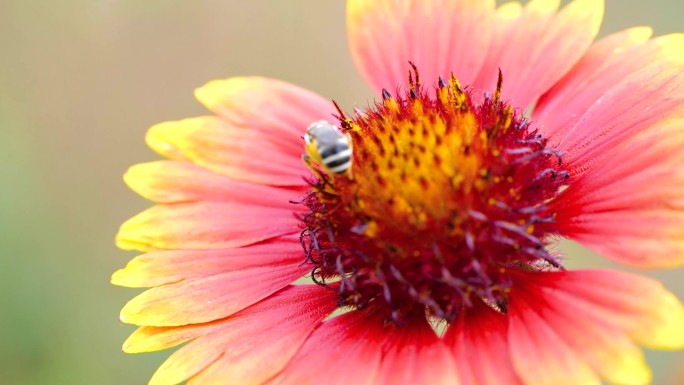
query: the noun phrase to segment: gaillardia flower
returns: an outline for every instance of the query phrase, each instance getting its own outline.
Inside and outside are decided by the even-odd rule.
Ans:
[[[653,280],[630,273],[607,270],[566,270],[556,246],[558,238],[574,239],[610,259],[635,268],[670,268],[684,263],[684,36],[677,34],[650,39],[650,28],[633,28],[594,42],[605,8],[602,0],[576,0],[559,10],[561,0],[533,0],[522,6],[515,1],[496,8],[495,0],[347,0],[350,51],[362,75],[377,92],[377,102],[349,114],[316,94],[280,81],[250,76],[210,82],[196,91],[197,98],[213,114],[156,125],[147,134],[148,145],[168,160],[135,165],[124,177],[130,188],[158,204],[123,224],[116,238],[120,248],[145,252],[112,276],[117,285],[151,288],[130,301],[121,312],[121,321],[141,326],[123,345],[126,352],[156,351],[184,344],[155,372],[150,384],[397,384],[538,385],[649,384],[652,378],[640,348],[677,349],[684,347],[684,310],[678,299]]]

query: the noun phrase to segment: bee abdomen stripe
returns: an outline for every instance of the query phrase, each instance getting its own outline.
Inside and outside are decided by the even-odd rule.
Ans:
[[[351,159],[348,159],[347,161],[341,164],[334,166],[328,165],[329,170],[334,173],[339,174],[344,172],[350,168],[351,166]]]
[[[329,164],[337,161],[343,159],[350,159],[352,154],[352,153],[351,149],[346,149],[344,150],[333,154],[327,155],[322,154],[322,159],[325,164]]]

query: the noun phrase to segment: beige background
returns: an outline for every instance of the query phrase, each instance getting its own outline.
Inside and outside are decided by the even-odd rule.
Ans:
[[[134,255],[115,250],[112,239],[119,224],[149,204],[128,191],[121,181],[122,172],[133,163],[157,159],[142,143],[146,128],[157,122],[203,113],[191,95],[194,88],[213,78],[257,74],[280,78],[308,87],[351,108],[356,103],[363,107],[372,95],[355,72],[345,45],[344,1],[322,0],[143,0],[66,0],[60,1],[0,0],[0,309],[0,377],[5,384],[33,385],[144,384],[166,353],[135,356],[120,354],[120,344],[134,328],[117,322],[118,310],[137,291],[109,286],[109,274]],[[658,34],[682,30],[682,0],[608,0],[604,34],[635,25],[653,25]],[[648,354],[657,375],[655,384],[664,384],[684,360],[683,353]],[[653,273],[684,298],[683,270]],[[573,265],[596,265],[602,262],[583,250],[572,249]]]

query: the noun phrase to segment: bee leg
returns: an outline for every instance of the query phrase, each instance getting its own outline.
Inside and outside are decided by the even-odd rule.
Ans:
[[[315,176],[321,181],[322,185],[322,191],[331,194],[336,195],[334,187],[330,182],[330,176],[327,174],[321,171],[320,167],[318,167],[316,162],[312,160],[310,156],[304,154],[302,156],[302,160]]]
[[[323,179],[320,171],[318,167],[316,167],[315,163],[314,163],[309,155],[304,154],[303,156],[302,154],[302,159],[303,161],[306,165],[315,175],[317,177],[320,179]]]
[[[326,175],[323,174],[320,169],[317,165],[311,158],[309,155],[305,154],[301,156],[303,161],[306,165],[319,180],[323,181],[327,181]]]

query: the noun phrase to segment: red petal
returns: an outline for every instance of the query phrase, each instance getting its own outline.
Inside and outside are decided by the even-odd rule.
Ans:
[[[460,381],[455,367],[454,358],[445,345],[437,336],[423,316],[416,318],[399,328],[393,327],[393,331],[388,338],[378,376],[375,380],[375,384],[421,384],[444,385],[459,385]]]
[[[512,366],[508,343],[508,327],[505,315],[497,312],[481,302],[477,302],[472,308],[467,308],[462,311],[458,320],[447,329],[444,340],[453,350],[461,377],[461,385],[522,385]]]
[[[326,321],[309,337],[300,350],[279,376],[268,385],[318,385],[322,383],[329,385],[378,385],[377,379],[382,352],[382,347],[386,339],[386,334],[383,317],[371,311],[352,311]]]

